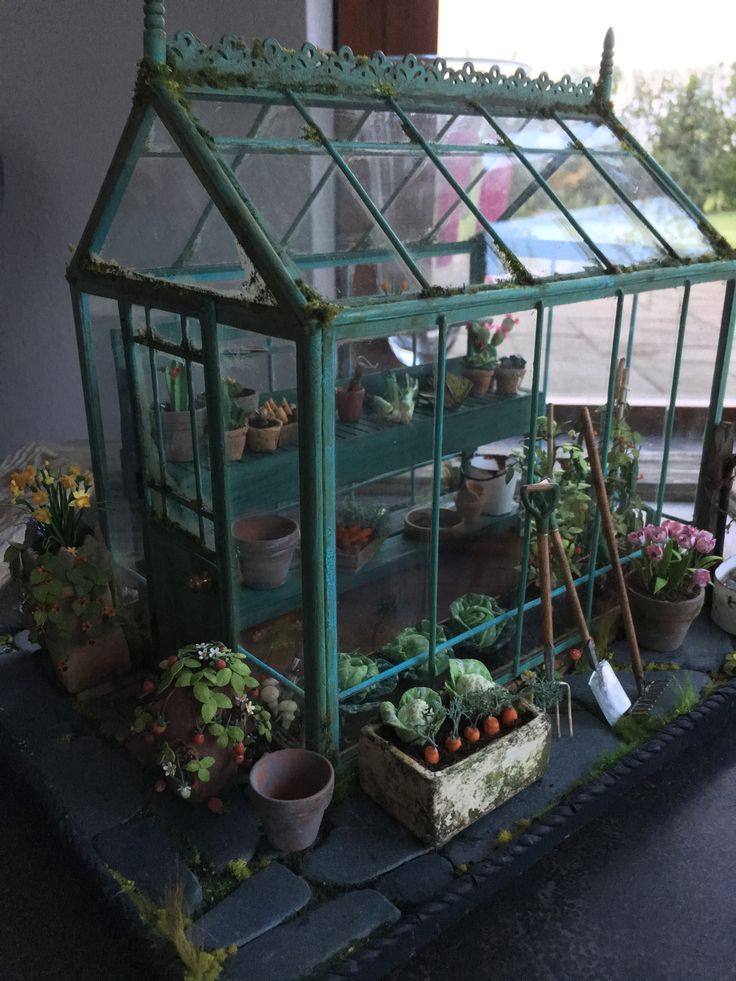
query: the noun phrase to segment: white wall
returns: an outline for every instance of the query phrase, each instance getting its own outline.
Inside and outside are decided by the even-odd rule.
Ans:
[[[64,274],[70,245],[80,236],[129,110],[137,62],[142,52],[142,0],[2,0],[0,7],[0,155],[4,170],[4,190],[0,211],[0,458],[30,439],[57,442],[85,437],[86,427],[70,301]],[[248,38],[274,36],[286,45],[298,47],[306,39],[325,47],[332,47],[332,0],[168,0],[166,31],[191,30],[210,43],[228,32]]]

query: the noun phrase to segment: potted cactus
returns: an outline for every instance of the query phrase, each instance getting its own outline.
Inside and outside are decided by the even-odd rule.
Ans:
[[[169,397],[168,402],[162,405],[161,421],[162,425],[165,457],[172,462],[189,462],[193,460],[192,415],[190,408],[188,376],[188,365],[173,359],[163,370]],[[198,434],[203,431],[206,409],[191,406]]]
[[[246,412],[238,402],[235,395],[241,388],[240,384],[232,379],[227,378],[223,383],[222,415],[225,433],[226,452],[227,460],[236,461],[241,459],[245,448],[247,428],[246,423]]]
[[[517,393],[526,370],[526,360],[519,355],[503,356],[498,363],[495,372],[497,392],[502,395],[513,395]]]

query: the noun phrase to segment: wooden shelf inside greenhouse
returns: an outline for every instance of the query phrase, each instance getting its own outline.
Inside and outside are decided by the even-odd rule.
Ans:
[[[431,463],[433,452],[434,412],[431,406],[418,404],[410,425],[391,424],[366,416],[355,423],[336,423],[336,475],[338,488],[344,488],[391,473]],[[443,455],[471,452],[481,445],[521,435],[529,429],[530,394],[522,392],[512,396],[487,395],[482,397],[469,397],[459,409],[444,411]],[[246,453],[242,460],[227,465],[233,514],[262,509],[272,511],[294,505],[299,498],[298,447],[292,444],[271,454]],[[170,464],[166,465],[174,484],[185,497],[194,497],[196,493],[192,464]],[[205,469],[202,476],[205,498],[211,495],[209,472]]]
[[[357,573],[339,573],[337,577],[337,593],[341,594],[379,579],[396,570],[421,563],[427,553],[428,543],[414,540],[398,532],[384,541],[376,555]],[[301,573],[298,563],[290,571],[284,586],[269,590],[258,590],[242,587],[239,592],[239,628],[244,630],[301,607]],[[498,516],[482,516],[467,529],[473,534],[486,533],[494,534],[504,530],[517,521],[517,509],[507,514]],[[458,539],[457,547],[461,547],[462,539]]]

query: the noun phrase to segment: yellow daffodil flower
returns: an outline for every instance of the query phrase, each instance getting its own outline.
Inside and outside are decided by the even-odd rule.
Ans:
[[[72,476],[78,476],[81,472],[81,468],[77,466],[72,466],[71,468],[70,466],[68,473]]]
[[[23,488],[17,484],[15,480],[11,479],[9,487],[11,496],[14,502],[18,499],[17,498],[23,495]]]
[[[49,499],[49,494],[44,490],[40,489],[32,493],[31,498],[33,504],[38,505],[43,505],[48,503]]]
[[[69,506],[79,509],[89,508],[91,505],[89,489],[82,488],[81,489],[73,491],[73,500],[69,501]]]
[[[50,514],[48,508],[44,507],[39,507],[33,511],[33,519],[42,524],[47,524],[50,520]]]
[[[35,466],[29,465],[25,467],[22,475],[24,483],[27,484],[31,482],[35,479],[36,475],[36,471]]]
[[[87,471],[84,475],[83,479],[84,483],[87,488],[91,488],[93,484],[93,476],[91,471]]]
[[[59,482],[62,487],[66,489],[73,489],[76,485],[76,481],[75,477],[70,474],[65,474],[67,475],[63,475],[59,478]]]

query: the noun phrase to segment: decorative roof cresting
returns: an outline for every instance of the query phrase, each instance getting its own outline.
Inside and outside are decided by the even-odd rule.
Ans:
[[[544,72],[534,79],[520,68],[510,75],[504,75],[496,65],[488,71],[478,70],[470,61],[457,69],[449,67],[445,59],[425,60],[409,54],[398,60],[378,51],[370,57],[355,55],[349,47],[343,46],[336,52],[323,51],[310,43],[305,43],[299,51],[285,48],[276,40],[255,41],[249,46],[240,36],[228,35],[215,45],[207,46],[190,32],[178,32],[168,44],[168,62],[174,70],[191,76],[202,71],[202,84],[212,86],[212,70],[230,76],[241,75],[240,85],[257,88],[297,88],[301,90],[356,92],[372,95],[391,93],[412,95],[439,94],[476,100],[499,99],[534,105],[590,106],[596,100],[596,86],[589,76],[575,83],[568,74],[556,83]]]

